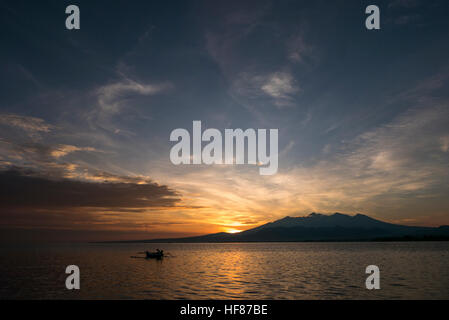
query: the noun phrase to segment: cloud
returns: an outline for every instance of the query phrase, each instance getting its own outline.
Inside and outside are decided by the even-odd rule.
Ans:
[[[163,92],[171,88],[171,84],[167,83],[157,84],[146,84],[137,82],[130,79],[125,79],[121,81],[113,83],[100,87],[97,91],[98,103],[103,112],[114,114],[119,112],[121,108],[123,100],[134,94],[146,96],[153,95]]]
[[[47,133],[51,131],[55,127],[49,124],[44,120],[39,118],[26,116],[22,116],[14,114],[0,114],[0,124],[15,127],[23,130],[29,133],[43,132]]]
[[[133,208],[166,207],[174,206],[179,201],[178,194],[166,186],[147,181],[143,183],[121,182],[93,182],[51,177],[41,175],[37,172],[18,168],[14,168],[0,172],[0,205],[3,209],[10,208],[31,208],[35,209],[56,208],[77,208],[81,207],[98,208]]]
[[[182,221],[174,221],[170,216],[170,210],[189,210],[177,205],[181,200],[178,192],[166,186],[154,182],[147,178],[137,177],[117,176],[106,172],[98,173],[97,181],[85,181],[77,179],[68,179],[53,174],[15,167],[11,167],[5,170],[0,171],[0,225],[8,230],[14,230],[14,234],[4,238],[8,241],[26,241],[28,231],[35,230],[36,234],[33,239],[40,241],[52,234],[57,233],[53,239],[82,240],[114,240],[128,237],[128,239],[161,237],[162,234],[169,235],[178,224],[183,226],[178,228],[181,236],[191,232],[192,226],[184,225]],[[81,234],[77,237],[73,236],[76,232]],[[109,236],[105,236],[105,232],[110,232]]]
[[[445,152],[449,152],[449,136],[444,136],[440,138],[441,146],[441,151]]]
[[[51,156],[55,158],[60,158],[77,151],[87,151],[92,152],[97,151],[99,151],[94,148],[90,147],[79,147],[71,145],[59,145],[52,148],[54,149],[50,151]]]
[[[97,129],[99,128],[111,133],[127,136],[134,136],[135,134],[131,130],[123,128],[118,120],[116,116],[122,114],[126,111],[135,114],[139,114],[138,109],[134,108],[133,100],[143,96],[152,96],[166,92],[174,86],[170,82],[156,83],[145,83],[136,81],[128,78],[121,74],[122,80],[107,84],[100,87],[94,91],[96,99],[96,106],[85,114],[91,129]]]
[[[417,108],[410,109],[390,123],[363,134],[353,141],[344,154],[346,162],[351,171],[353,176],[359,176],[383,182],[382,185],[390,193],[413,190],[406,185],[420,185],[423,189],[441,181],[441,175],[446,175],[444,168],[445,157],[441,149],[441,140],[447,135],[449,126],[449,114],[445,106],[435,106],[437,107]]]
[[[283,72],[278,72],[269,76],[266,82],[261,86],[261,90],[276,100],[277,105],[283,105],[292,99],[291,95],[298,92],[299,88],[295,85],[295,81],[290,73]]]
[[[30,141],[15,141],[11,139],[0,139],[0,158],[4,162],[3,166],[0,162],[0,170],[8,166],[8,163],[13,163],[18,166],[23,166],[44,172],[54,172],[54,174],[63,175],[67,174],[73,177],[74,171],[79,165],[62,161],[65,156],[75,152],[97,152],[104,153],[102,151],[92,147],[82,147],[71,145],[46,143]]]
[[[287,72],[277,72],[269,74],[254,74],[243,72],[233,81],[231,90],[233,95],[245,101],[248,100],[253,102],[257,99],[259,107],[266,103],[267,96],[270,100],[269,103],[273,104],[277,107],[294,106],[294,95],[301,91],[292,75]]]
[[[27,169],[53,179],[75,179],[90,182],[101,183],[105,182],[147,184],[148,177],[136,175],[110,160],[111,155],[116,154],[118,149],[112,149],[107,145],[97,141],[96,146],[101,144],[102,149],[84,143],[95,143],[90,135],[84,137],[85,132],[79,132],[76,127],[71,133],[63,127],[58,127],[58,134],[49,134],[37,139],[32,135],[22,135],[7,129],[2,131],[2,138],[0,138],[0,170],[4,171],[13,166]],[[37,123],[46,123],[42,120]],[[20,117],[10,116],[15,119]],[[37,128],[41,131],[45,129]]]

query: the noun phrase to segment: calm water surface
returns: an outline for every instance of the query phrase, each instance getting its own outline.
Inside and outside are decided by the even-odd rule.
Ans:
[[[449,242],[408,242],[404,243],[265,243],[219,244],[84,244],[5,248],[0,248],[0,298],[5,299],[201,299],[449,299]],[[65,289],[65,267],[72,264],[79,265],[81,272],[81,291],[69,291]],[[381,289],[369,291],[365,287],[365,267],[372,264],[379,266],[381,273]],[[160,261],[131,258],[140,251],[161,248],[173,255]]]

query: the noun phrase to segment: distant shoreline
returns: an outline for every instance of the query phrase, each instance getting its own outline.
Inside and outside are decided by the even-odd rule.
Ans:
[[[282,240],[274,241],[228,241],[197,241],[177,239],[162,239],[140,240],[127,240],[105,241],[92,241],[88,243],[103,244],[112,244],[135,243],[171,243],[178,244],[182,243],[197,244],[204,243],[202,244],[215,243],[283,243],[333,243],[356,242],[445,242],[445,241],[449,242],[449,236],[429,236],[417,237],[405,236],[403,237],[394,237],[371,239],[366,239],[324,240],[312,240],[290,241],[280,241]]]

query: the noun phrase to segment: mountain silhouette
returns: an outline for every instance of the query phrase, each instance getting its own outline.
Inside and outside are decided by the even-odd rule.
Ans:
[[[331,215],[327,215],[316,213],[312,213],[304,217],[287,217],[238,233],[233,234],[225,233],[218,233],[195,237],[133,241],[127,242],[288,242],[311,241],[376,241],[409,240],[449,240],[449,226],[433,227],[419,227],[394,224],[381,221],[362,214],[350,215],[339,213],[335,213]]]

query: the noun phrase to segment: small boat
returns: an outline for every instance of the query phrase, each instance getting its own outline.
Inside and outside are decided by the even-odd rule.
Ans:
[[[158,250],[156,252],[152,252],[146,251],[146,259],[160,259],[164,257],[164,255],[163,250],[156,249]]]

